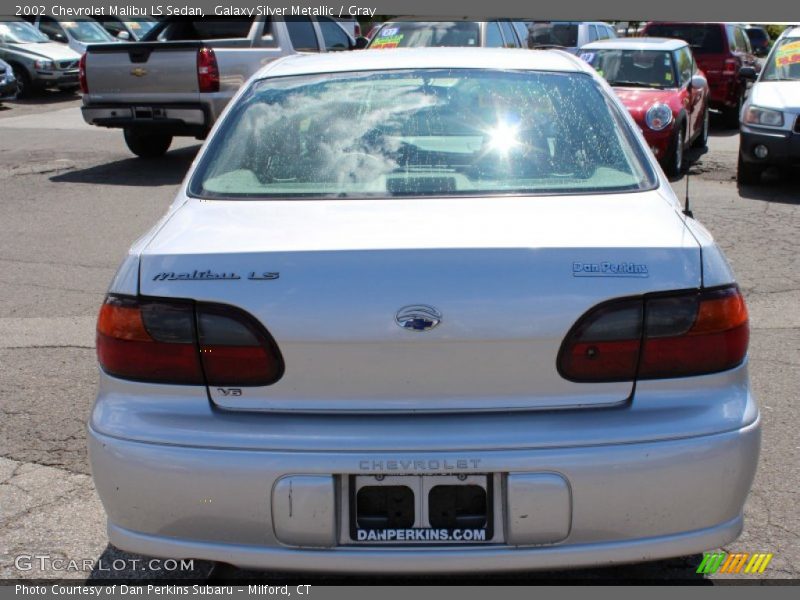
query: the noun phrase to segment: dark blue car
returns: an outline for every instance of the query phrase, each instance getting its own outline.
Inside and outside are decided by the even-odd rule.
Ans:
[[[7,100],[12,100],[17,97],[18,87],[12,68],[4,61],[0,60],[0,102]]]

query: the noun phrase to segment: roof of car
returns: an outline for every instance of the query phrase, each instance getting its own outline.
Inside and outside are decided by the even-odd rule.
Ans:
[[[800,27],[795,27],[787,29],[785,32],[784,31],[781,37],[792,37],[790,38],[800,37]]]
[[[485,69],[511,69],[595,73],[587,63],[563,51],[496,48],[438,48],[407,48],[292,55],[272,62],[260,70],[256,78],[306,74],[357,71],[373,71],[424,68]]]
[[[654,50],[671,51],[688,45],[685,41],[678,39],[674,39],[655,37],[638,37],[634,38],[621,38],[601,40],[584,45],[581,49],[609,49],[632,50]]]
[[[399,16],[388,20],[384,23],[382,25],[399,22],[417,22],[421,23],[442,22],[481,22],[481,19],[475,19],[465,16],[437,17],[431,16],[422,18],[418,16]]]

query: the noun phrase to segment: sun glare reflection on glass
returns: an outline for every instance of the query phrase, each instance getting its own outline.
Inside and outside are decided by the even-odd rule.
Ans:
[[[502,155],[507,155],[513,149],[521,145],[521,143],[517,138],[518,126],[512,124],[505,121],[501,121],[495,126],[487,131],[488,137],[488,148]]]

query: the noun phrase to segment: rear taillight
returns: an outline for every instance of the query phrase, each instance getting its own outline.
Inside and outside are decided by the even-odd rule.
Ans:
[[[97,352],[101,367],[109,374],[119,378],[158,383],[219,386],[260,386],[272,384],[283,375],[283,360],[273,339],[253,317],[235,307],[184,300],[158,299],[109,295],[101,308],[97,328]]]
[[[734,58],[725,59],[722,74],[728,76],[733,76],[737,74],[738,70],[738,60]]]
[[[219,91],[220,83],[218,66],[215,54],[213,49],[206,47],[198,48],[197,59],[197,66],[198,88],[201,93],[211,92],[215,92]]]
[[[575,324],[562,344],[557,365],[562,376],[572,381],[585,382],[624,381],[638,379],[658,379],[699,375],[723,371],[739,365],[745,359],[749,338],[748,315],[743,298],[737,286],[727,286],[722,288],[622,299],[605,303],[589,311]]]
[[[205,304],[197,304],[197,320],[200,355],[208,386],[260,386],[272,384],[280,378],[283,372],[283,362],[276,344],[269,334],[247,313],[229,306]]]
[[[88,82],[86,74],[86,64],[87,54],[83,53],[80,59],[79,64],[79,83],[82,94],[89,94],[88,86]]]

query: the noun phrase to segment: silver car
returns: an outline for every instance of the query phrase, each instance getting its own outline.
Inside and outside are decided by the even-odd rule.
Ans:
[[[692,554],[727,544],[738,537],[759,454],[760,420],[747,375],[748,315],[731,269],[706,229],[686,215],[625,108],[588,64],[562,51],[427,48],[291,57],[272,62],[251,79],[215,126],[166,216],[132,247],[110,287],[98,319],[99,392],[88,426],[93,480],[108,514],[110,542],[123,550],[164,557],[208,559],[253,568],[339,572],[479,572],[608,564]]]
[[[528,30],[528,48],[559,48],[574,54],[584,45],[600,40],[617,38],[617,34],[614,28],[609,24],[602,22],[541,21],[531,21],[526,23]]]
[[[26,96],[44,88],[56,88],[66,90],[77,90],[79,86],[79,65],[80,55],[65,45],[51,41],[29,23],[19,20],[0,21],[0,58],[6,61],[11,66],[18,83],[20,96]]]
[[[84,53],[91,44],[102,44],[119,41],[114,37],[95,20],[86,18],[81,19],[57,18],[44,15],[27,18],[34,26],[52,41],[66,45],[80,55]]]

